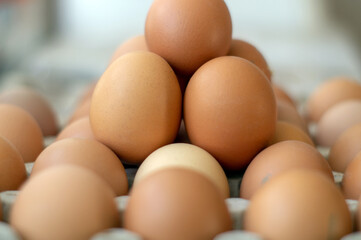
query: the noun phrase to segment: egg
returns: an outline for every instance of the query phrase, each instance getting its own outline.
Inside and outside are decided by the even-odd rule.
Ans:
[[[275,98],[269,81],[261,70],[252,63],[242,58],[230,56],[225,56],[214,59],[208,62],[198,69],[191,79],[187,86],[184,98],[184,116],[185,126],[191,143],[204,149],[217,159],[225,169],[239,170],[245,167],[259,151],[266,146],[269,140],[274,135],[276,124],[276,107]]]
[[[56,116],[54,111],[51,106],[45,98],[39,93],[33,89],[24,87],[5,91],[0,94],[0,103],[12,104],[22,108],[33,116],[39,125],[41,129],[44,136],[53,136],[57,134],[58,130],[58,125]]]
[[[68,125],[60,132],[56,138],[56,141],[67,138],[80,138],[91,139],[95,139],[95,137],[91,128],[90,121],[88,116],[86,116],[75,120]]]
[[[348,128],[352,126],[361,122],[361,100],[346,100],[348,101],[343,101],[335,105],[329,109],[322,116],[317,125],[315,138],[318,145],[329,147],[332,146],[341,134]]]
[[[343,76],[339,76],[328,79],[315,89],[308,99],[306,107],[306,113],[308,120],[314,122],[318,122],[326,111],[333,106],[338,103],[345,100],[357,99],[361,99],[361,85],[354,79],[347,77]]]
[[[146,177],[154,172],[167,168],[179,167],[193,170],[205,176],[215,184],[224,198],[228,198],[230,194],[227,178],[222,168],[214,157],[204,150],[194,145],[182,143],[175,143],[160,148],[150,154],[140,166],[135,177],[133,186]]]
[[[272,83],[273,90],[275,95],[276,99],[278,99],[282,101],[285,101],[289,103],[296,108],[297,108],[295,100],[280,86],[278,84]]]
[[[191,74],[199,68],[204,63],[213,58],[226,55],[229,50],[232,38],[232,23],[230,14],[226,4],[223,0],[154,0],[148,12],[145,25],[145,37],[149,50],[165,58],[176,71],[187,75]]]
[[[90,113],[91,99],[91,97],[89,97],[80,102],[78,106],[77,106],[69,119],[67,123],[67,125],[69,125],[75,121],[84,117],[89,117]]]
[[[309,136],[309,135],[304,132],[300,127],[290,123],[283,121],[277,121],[275,134],[273,136],[269,141],[269,145],[275,144],[275,143],[288,140],[296,140],[304,142],[312,146],[315,146],[312,140]]]
[[[261,53],[256,47],[249,43],[243,40],[237,39],[232,39],[230,49],[227,55],[232,56],[236,56],[249,60],[262,70],[269,80],[271,81],[271,72],[267,63],[265,59]]]
[[[48,168],[62,164],[72,164],[88,168],[101,177],[109,184],[117,196],[128,194],[128,182],[124,167],[116,155],[108,148],[104,145],[94,140],[86,139],[67,138],[53,143],[41,152],[35,162],[32,170],[31,177],[43,171]]]
[[[289,141],[283,141],[275,144],[265,149],[254,158],[247,168],[242,179],[240,190],[240,198],[251,199],[263,185],[271,179],[282,173],[291,169],[312,169],[320,172],[326,176],[333,183],[333,176],[332,171],[326,160],[316,149],[308,144],[298,141],[291,140]]]
[[[342,190],[344,194],[345,198],[350,199],[358,200],[360,196],[361,192],[361,156],[360,152],[358,152],[345,169],[344,174],[342,181]]]
[[[11,190],[17,190],[26,179],[27,177],[24,162],[20,154],[16,148],[7,140],[4,137],[0,136],[0,192]],[[1,212],[0,215],[1,217]]]
[[[343,131],[341,135],[337,139],[332,146],[330,152],[328,158],[329,163],[333,170],[339,172],[344,172],[348,165],[359,151],[361,151],[361,123],[358,123]]]
[[[87,169],[75,166],[65,165],[54,168],[48,169],[27,181],[17,197],[10,213],[10,224],[24,239],[31,240],[61,240],[66,239],[87,240],[96,233],[109,228],[119,227],[119,217],[115,203],[113,191],[101,178]]]
[[[298,126],[306,133],[308,133],[308,128],[306,123],[301,116],[297,110],[291,103],[279,99],[275,102],[277,102],[277,118],[278,120],[288,122]]]
[[[117,58],[127,53],[134,51],[148,51],[148,49],[146,41],[144,35],[141,35],[130,38],[119,46],[114,53],[110,61],[110,64],[114,62]]]
[[[315,171],[303,169],[304,170],[290,170],[275,177],[268,182],[252,197],[244,219],[244,230],[251,231],[259,234],[265,239],[306,239],[310,240],[333,239],[338,239],[352,232],[352,225],[351,216],[344,198],[339,190],[334,183],[329,180],[325,175]]]
[[[170,240],[184,239],[191,240],[213,239],[219,233],[231,230],[232,226],[231,218],[226,206],[224,199],[217,188],[207,177],[192,170],[181,168],[170,168],[155,172],[145,178],[132,188],[131,194],[124,213],[124,227],[129,230],[137,233],[145,239],[152,240]]]
[[[180,88],[176,76],[171,68],[165,60],[156,54],[149,52],[132,52],[119,57],[105,72],[99,80],[92,97],[90,112],[90,121],[92,129],[96,139],[100,141],[112,149],[124,162],[132,164],[139,164],[152,152],[160,147],[173,142],[177,134],[181,119],[182,98]]]
[[[38,124],[34,118],[27,112],[21,108],[13,105],[5,104],[0,104],[0,135],[1,135],[11,142],[14,146],[20,153],[25,163],[26,162],[33,162],[36,158],[43,148],[43,137],[42,132]]]

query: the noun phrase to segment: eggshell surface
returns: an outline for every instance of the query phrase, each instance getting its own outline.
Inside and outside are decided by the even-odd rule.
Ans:
[[[224,198],[228,198],[230,194],[227,178],[222,168],[217,161],[208,153],[204,150],[194,145],[182,143],[178,143],[174,144],[170,144],[158,149],[149,155],[141,165],[136,174],[134,181],[134,185],[146,177],[154,172],[167,168],[181,167],[183,168],[190,169],[202,174],[214,183],[219,188],[220,192]]]
[[[160,55],[164,58],[179,72],[187,75],[192,74],[204,63],[213,58],[226,55],[230,47],[232,35],[232,23],[229,11],[226,4],[223,0],[154,0],[148,12],[145,25],[145,37],[149,50]]]
[[[246,166],[259,151],[266,146],[268,141],[274,135],[276,124],[276,107],[275,98],[269,81],[260,69],[247,60],[238,57],[226,56],[214,59],[203,65],[192,77],[186,89],[184,100],[184,116],[185,126],[191,143],[204,149],[217,159],[224,168],[233,170],[240,169]]]
[[[309,170],[290,170],[273,178],[260,189],[252,198],[249,206],[245,214],[244,224],[246,231],[251,231],[259,234],[266,239],[278,239],[282,240],[291,239],[304,239],[315,240],[340,239],[347,234],[352,232],[352,225],[351,216],[344,198],[339,190],[334,183],[329,180],[325,175],[315,171]]]
[[[283,121],[277,121],[276,129],[275,133],[269,142],[269,145],[275,144],[275,143],[288,140],[296,140],[304,142],[312,146],[315,146],[312,140],[309,136],[309,135],[304,132],[301,128],[293,124]]]
[[[75,120],[64,128],[58,135],[56,139],[57,141],[62,139],[69,138],[78,138],[91,139],[95,139],[95,137],[91,128],[90,121],[88,116]]]
[[[212,239],[218,234],[230,230],[232,227],[231,218],[223,198],[214,184],[204,176],[192,170],[181,168],[173,168],[159,171],[148,176],[138,183],[132,190],[124,215],[124,227],[139,234],[145,239],[154,240],[171,239],[178,240],[182,239],[195,240]]]
[[[165,60],[156,54],[149,52],[133,52],[124,55],[116,60],[105,72],[99,81],[93,94],[90,112],[90,122],[95,138],[109,147],[125,162],[135,164],[139,164],[153,151],[162,146],[173,142],[177,134],[180,125],[182,98],[180,88],[176,76],[171,68]]]
[[[127,40],[118,47],[114,53],[111,59],[110,63],[114,62],[117,58],[127,53],[134,51],[147,51],[148,49],[146,41],[144,35],[140,35],[131,38]]]
[[[350,199],[358,200],[360,196],[361,192],[361,156],[360,152],[358,152],[348,165],[344,172],[344,174],[342,182],[342,188],[345,198]]]
[[[66,165],[49,169],[30,179],[22,188],[17,197],[10,213],[10,224],[15,230],[19,232],[24,239],[31,240],[55,240],[62,239],[87,240],[96,233],[106,229],[119,226],[119,217],[115,203],[113,192],[102,179],[95,174],[88,170],[77,166]]]

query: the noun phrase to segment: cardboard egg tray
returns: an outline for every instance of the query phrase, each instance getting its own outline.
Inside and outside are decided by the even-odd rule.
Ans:
[[[243,173],[227,173],[227,177],[230,189],[230,195],[231,197],[225,200],[229,211],[232,218],[233,230],[229,232],[223,233],[214,238],[216,240],[229,240],[233,239],[248,240],[259,240],[263,238],[254,233],[243,231],[243,216],[249,204],[249,200],[239,198],[239,191]],[[17,234],[8,224],[10,209],[16,198],[19,191],[6,191],[0,193],[0,199],[2,203],[3,211],[3,222],[0,222],[0,240],[22,240]],[[95,235],[91,240],[113,240],[117,239],[130,240],[141,240],[142,238],[137,234],[122,228],[118,228],[116,229],[110,229]],[[124,212],[129,196],[120,196],[115,198],[116,203],[121,221],[122,222]],[[355,221],[358,205],[358,200],[352,200],[346,199],[352,218],[354,231],[356,231],[356,225]],[[128,176],[129,189],[132,186],[137,169],[138,168],[126,168],[127,178]],[[361,239],[361,233],[356,232],[342,238],[342,240],[346,240]],[[341,185],[343,174],[341,173],[334,172],[334,179],[337,186]],[[25,164],[28,176],[30,175],[34,163],[27,163]],[[327,153],[328,149],[319,149],[321,153]]]

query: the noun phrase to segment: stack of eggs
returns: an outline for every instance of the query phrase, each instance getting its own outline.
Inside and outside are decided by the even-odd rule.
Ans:
[[[242,40],[232,38],[232,21],[224,0],[154,0],[146,19],[145,34],[129,39],[116,50],[107,69],[98,81],[89,86],[67,124],[59,134],[55,117],[50,107],[40,95],[29,89],[3,93],[0,97],[0,188],[3,196],[15,196],[15,201],[10,210],[4,198],[0,213],[10,225],[0,224],[0,237],[19,239],[111,239],[115,232],[120,239],[302,239],[340,239],[360,227],[353,226],[352,216],[345,198],[358,200],[361,190],[361,140],[361,86],[355,81],[344,78],[330,79],[311,95],[306,108],[306,121],[299,113],[296,104],[284,90],[272,82],[272,74],[264,58],[254,46]],[[333,171],[345,173],[341,189],[335,184]],[[43,150],[43,136],[56,135],[56,140]],[[231,189],[229,179],[235,175],[243,178],[236,186],[237,190]],[[34,162],[30,177],[27,179],[24,163]],[[246,204],[245,211],[233,212],[232,204]],[[321,154],[316,146],[331,148],[329,156]],[[130,170],[137,169],[134,180]],[[108,229],[109,234],[101,232]]]

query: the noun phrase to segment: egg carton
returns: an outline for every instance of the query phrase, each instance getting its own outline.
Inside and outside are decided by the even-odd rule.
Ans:
[[[227,207],[232,219],[232,229],[234,230],[220,234],[213,239],[216,240],[229,240],[233,239],[248,240],[259,240],[264,238],[254,233],[248,232],[243,230],[243,218],[249,204],[249,200],[241,198],[239,198],[239,193],[241,181],[242,181],[243,173],[227,173],[227,177],[230,190],[230,197],[225,200]],[[9,219],[9,214],[12,206],[15,201],[19,191],[6,191],[0,193],[0,199],[2,203],[3,221],[5,222],[0,222],[0,240],[22,240],[19,236],[11,227],[8,223]],[[133,232],[129,231],[121,227],[122,228],[110,229],[92,236],[91,240],[113,240],[117,239],[130,240],[142,240],[141,236]],[[358,206],[358,201],[356,200],[347,199],[346,202],[352,217],[353,229],[356,232],[356,218]],[[130,196],[120,196],[115,198],[115,200],[121,221],[123,223],[123,216],[129,197]],[[137,168],[125,168],[130,189],[133,184]],[[340,187],[342,181],[343,173],[333,172],[335,184]],[[341,240],[348,240],[361,239],[361,233],[355,232],[346,236]],[[26,163],[25,165],[28,176],[30,175],[33,167],[33,163]],[[326,149],[323,153],[325,154],[329,151]]]

